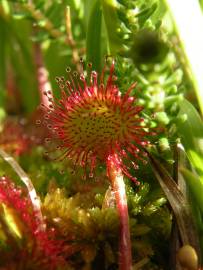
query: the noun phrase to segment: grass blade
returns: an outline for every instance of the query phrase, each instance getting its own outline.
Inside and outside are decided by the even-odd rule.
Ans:
[[[183,194],[180,190],[178,186],[163,166],[156,158],[149,154],[149,156],[152,168],[155,175],[172,208],[177,221],[178,226],[183,245],[189,244],[195,248],[199,258],[201,258],[200,253],[201,255],[199,244],[198,234],[197,233],[192,216],[192,214],[187,200]]]
[[[191,103],[185,99],[183,99],[179,104],[180,108],[179,115],[177,115],[181,117],[181,116],[185,117],[185,121],[178,121],[177,124],[177,128],[181,138],[183,146],[190,161],[197,173],[199,174],[201,183],[203,184],[203,165],[202,167],[203,161],[203,124],[201,119],[198,113]]]

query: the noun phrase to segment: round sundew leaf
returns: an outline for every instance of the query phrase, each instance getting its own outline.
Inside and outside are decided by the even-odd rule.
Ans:
[[[93,172],[99,161],[108,166],[108,157],[115,154],[118,155],[119,164],[118,165],[127,177],[136,180],[129,172],[128,166],[126,166],[124,160],[128,160],[131,164],[133,168],[137,168],[137,162],[141,161],[145,164],[145,154],[142,149],[150,143],[146,136],[153,135],[143,124],[143,118],[139,115],[143,109],[141,105],[136,105],[134,97],[130,95],[136,84],[131,85],[124,95],[121,94],[114,80],[114,60],[110,67],[110,73],[104,82],[104,74],[102,74],[100,80],[96,71],[90,71],[90,75],[88,79],[81,73],[77,79],[71,71],[68,71],[69,80],[65,81],[57,80],[61,90],[61,98],[52,100],[49,119],[46,119],[49,130],[53,133],[50,141],[56,141],[58,145],[55,150],[61,150],[60,160],[67,158],[72,160],[75,165],[79,165],[84,168],[89,167],[88,177],[93,177]],[[45,112],[45,119],[48,114]]]

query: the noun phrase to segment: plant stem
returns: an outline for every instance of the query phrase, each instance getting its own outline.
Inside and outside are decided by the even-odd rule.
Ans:
[[[116,200],[117,207],[120,221],[120,229],[119,252],[119,270],[128,270],[132,269],[131,243],[129,225],[129,219],[128,212],[127,199],[125,190],[125,186],[123,177],[122,172],[120,167],[120,163],[116,154],[108,156],[108,162],[107,160],[108,175],[111,181]]]
[[[34,44],[34,58],[36,66],[37,78],[38,84],[38,88],[40,96],[41,104],[45,105],[45,107],[49,108],[49,102],[47,96],[43,93],[48,91],[52,92],[51,84],[50,84],[48,76],[48,72],[44,65],[43,57],[42,55],[41,44],[37,42],[35,43]]]
[[[29,11],[32,17],[37,23],[37,24],[41,21],[45,22],[39,26],[43,28],[51,35],[49,36],[53,37],[55,39],[64,38],[64,33],[59,30],[60,29],[55,28],[54,24],[41,12],[41,10],[36,8],[34,1],[30,0],[29,2],[24,4],[23,6],[25,10]],[[80,58],[79,57],[79,53],[77,48],[76,43],[73,38],[71,27],[71,19],[70,8],[71,7],[67,6],[65,14],[66,28],[67,35],[64,40],[65,44],[67,44],[72,50],[72,58],[73,62],[76,66],[78,71],[79,71],[80,73],[81,67],[79,63]]]

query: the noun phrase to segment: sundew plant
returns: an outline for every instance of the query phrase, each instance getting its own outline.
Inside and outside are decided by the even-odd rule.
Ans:
[[[0,0],[0,270],[105,270],[203,270],[203,125],[202,121],[203,105],[203,1],[193,0],[181,1],[171,0],[13,0]]]

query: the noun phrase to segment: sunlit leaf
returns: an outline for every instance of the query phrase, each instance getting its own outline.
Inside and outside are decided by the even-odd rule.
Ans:
[[[181,120],[177,122],[177,126],[181,139],[181,141],[183,145],[187,155],[191,163],[200,177],[200,181],[201,181],[203,185],[203,165],[202,167],[203,161],[203,123],[198,113],[190,102],[185,99],[179,102],[180,109],[178,117],[180,116],[184,116],[185,120]]]
[[[102,15],[100,1],[96,0],[97,1],[93,1],[91,7],[91,11],[89,15],[88,22],[87,32],[86,43],[87,57],[87,61],[92,63],[94,70],[100,71],[101,50],[101,23]]]
[[[189,189],[193,195],[195,202],[198,206],[202,213],[203,215],[203,186],[201,182],[199,181],[198,176],[193,174],[192,172],[187,169],[183,168],[180,169],[180,170]]]
[[[122,41],[118,35],[118,31],[120,26],[120,22],[118,18],[117,11],[117,4],[115,0],[102,0],[102,4],[103,12],[104,19],[108,35],[108,38],[110,53],[114,54],[119,51],[123,48],[123,44]]]

